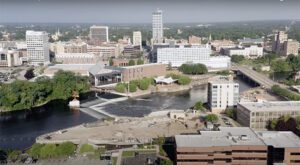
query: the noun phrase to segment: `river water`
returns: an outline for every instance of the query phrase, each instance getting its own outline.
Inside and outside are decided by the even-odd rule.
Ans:
[[[66,102],[56,101],[31,111],[22,111],[5,114],[0,115],[0,149],[5,149],[9,148],[16,149],[22,149],[31,146],[34,142],[36,137],[43,134],[74,126],[84,123],[96,121],[96,119],[78,110],[72,110],[67,106]],[[167,109],[185,109],[191,107],[198,101],[207,102],[207,86],[203,85],[192,89],[189,91],[170,94],[153,94],[141,99],[132,99],[108,105],[102,108],[109,113],[124,116],[142,116],[152,112]],[[240,85],[240,93],[250,88],[247,84],[240,80],[236,80]],[[107,95],[102,96],[107,98]]]

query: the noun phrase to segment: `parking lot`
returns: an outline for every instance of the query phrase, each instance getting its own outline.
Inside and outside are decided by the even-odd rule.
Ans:
[[[238,127],[241,125],[232,119],[222,114],[220,114],[219,117],[219,123],[221,126],[228,127]]]

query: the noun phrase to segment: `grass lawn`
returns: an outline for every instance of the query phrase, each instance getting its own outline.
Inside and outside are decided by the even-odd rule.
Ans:
[[[152,149],[153,150],[139,150],[125,151],[122,152],[122,157],[132,157],[136,154],[134,153],[137,152],[140,154],[155,153],[156,151]]]
[[[112,165],[116,165],[117,163],[117,157],[112,157]]]
[[[123,151],[122,153],[122,157],[133,157],[135,152],[136,151]]]

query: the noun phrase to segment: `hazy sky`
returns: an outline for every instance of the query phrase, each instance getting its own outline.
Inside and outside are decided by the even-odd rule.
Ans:
[[[0,0],[0,22],[60,22],[65,23],[69,22],[88,23],[151,23],[151,13],[157,8],[163,9],[164,14],[164,22],[194,22],[198,23],[205,22],[216,22],[250,20],[271,20],[294,19],[300,19],[300,0]]]

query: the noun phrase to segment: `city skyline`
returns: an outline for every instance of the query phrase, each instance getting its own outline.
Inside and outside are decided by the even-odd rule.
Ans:
[[[281,20],[292,19],[296,20],[300,19],[300,15],[299,11],[300,1],[294,0],[266,0],[260,1],[256,0],[252,1],[243,0],[239,1],[235,0],[213,0],[209,1],[207,0],[167,1],[161,2],[157,0],[148,1],[142,0],[129,0],[125,1],[115,0],[110,1],[104,0],[100,1],[90,0],[84,2],[76,0],[68,0],[60,1],[56,0],[52,1],[46,0],[25,0],[27,1],[14,0],[10,1],[6,0],[0,0],[0,23],[24,23],[28,22],[43,23],[102,23],[147,23],[151,22],[151,13],[158,8],[164,11],[164,23],[190,23],[213,22],[228,22],[243,21],[266,20]]]

